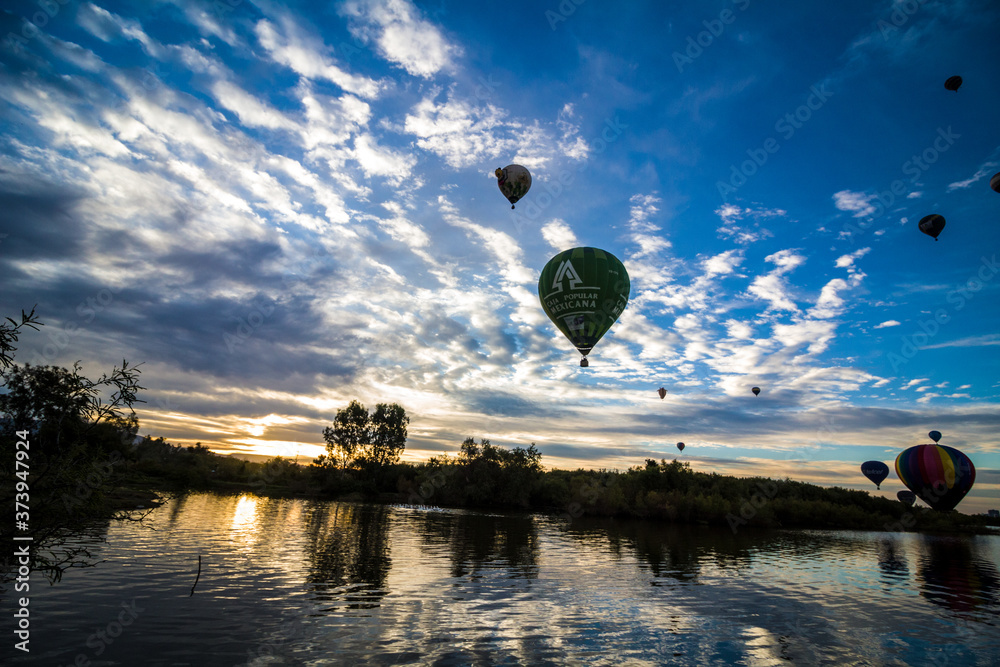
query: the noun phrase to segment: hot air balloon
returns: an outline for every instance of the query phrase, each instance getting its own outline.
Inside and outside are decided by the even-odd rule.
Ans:
[[[511,209],[515,209],[514,204],[526,194],[531,186],[531,176],[529,171],[521,165],[511,164],[504,168],[497,168],[494,173],[498,180],[498,186],[503,195],[512,203]]]
[[[661,387],[660,389],[659,387],[658,393],[661,399],[664,399],[666,394],[667,394],[667,390],[665,388]]]
[[[974,484],[976,472],[972,462],[965,454],[954,448],[935,444],[926,444],[908,448],[899,454],[895,463],[897,475],[906,486],[933,509],[941,511],[948,511],[954,508],[965,496]]]
[[[685,443],[681,442],[678,442],[677,444],[677,448],[681,451],[683,451],[685,447]]]
[[[928,433],[928,435],[936,444],[940,440],[942,436],[941,432],[933,430]]]
[[[920,231],[932,237],[936,240],[938,236],[944,228],[946,223],[944,217],[938,214],[931,214],[922,218],[918,224]]]
[[[885,480],[889,473],[889,469],[887,465],[880,461],[867,461],[861,465],[861,470],[864,475],[876,485],[879,490],[881,482]]]
[[[996,192],[1000,193],[1000,171],[998,173],[992,176],[990,182],[990,187]]]
[[[753,392],[755,396],[758,395],[759,395],[760,391],[761,391],[759,387],[755,386],[754,386],[751,391]]]
[[[578,247],[561,252],[551,259],[542,270],[538,285],[539,297],[544,311],[557,327],[583,355],[581,366],[587,367],[587,355],[623,312],[630,294],[630,280],[624,265],[613,255],[600,249],[589,247]]]
[[[959,88],[963,82],[962,77],[956,75],[948,78],[945,82],[944,87],[948,90],[957,92]]]
[[[901,490],[897,492],[897,499],[907,505],[912,506],[916,499],[916,495],[912,491],[906,490]]]

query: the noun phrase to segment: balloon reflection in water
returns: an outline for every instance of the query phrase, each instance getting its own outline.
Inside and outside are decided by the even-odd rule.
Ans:
[[[1000,609],[998,605],[998,591],[1000,587],[1000,576],[995,565],[991,563],[987,554],[980,552],[977,538],[921,535],[923,551],[918,561],[917,576],[919,581],[920,594],[932,602],[956,612],[986,612],[1000,621]]]

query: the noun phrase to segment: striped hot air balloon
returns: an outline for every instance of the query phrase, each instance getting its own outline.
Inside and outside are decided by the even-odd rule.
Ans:
[[[965,454],[954,448],[935,444],[926,444],[908,448],[899,454],[895,463],[896,472],[902,482],[933,509],[941,511],[953,510],[965,496],[974,484],[976,472],[971,460]]]

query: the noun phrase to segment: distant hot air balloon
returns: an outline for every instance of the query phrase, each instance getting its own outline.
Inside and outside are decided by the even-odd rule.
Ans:
[[[914,504],[916,499],[916,495],[912,491],[906,490],[901,490],[897,492],[897,496],[898,500],[910,506]]]
[[[755,386],[754,386],[751,391],[753,392],[755,396],[758,395],[759,395],[760,391],[761,391],[759,387]]]
[[[954,448],[935,444],[926,444],[908,448],[899,454],[895,463],[896,472],[903,483],[920,498],[935,510],[946,511],[952,510],[964,498],[975,482],[975,468],[971,461],[965,454]]]
[[[661,399],[664,399],[666,394],[667,394],[667,390],[665,388],[661,387],[660,389],[659,387],[658,393]]]
[[[998,173],[992,176],[990,182],[990,187],[996,192],[1000,193],[1000,171]]]
[[[528,170],[521,165],[511,164],[504,168],[497,168],[494,173],[498,180],[498,186],[503,195],[512,203],[511,209],[515,209],[514,204],[526,194],[531,186],[531,176]]]
[[[889,469],[887,465],[880,461],[867,461],[861,465],[861,470],[864,475],[876,485],[879,490],[881,482],[885,480],[889,473]]]
[[[681,451],[683,451],[685,447],[685,443],[681,442],[678,442],[677,444],[677,448]]]
[[[932,237],[936,240],[938,236],[944,228],[946,223],[944,217],[938,214],[931,214],[922,218],[918,225],[920,231]]]
[[[936,444],[940,440],[942,436],[941,432],[933,430],[928,433],[928,435]]]
[[[551,259],[542,270],[538,285],[539,297],[544,311],[557,327],[583,355],[581,366],[588,366],[586,356],[625,310],[630,293],[630,280],[624,265],[612,254],[593,247],[578,247],[561,252]]]
[[[945,82],[944,87],[948,90],[957,92],[963,82],[962,77],[956,75],[948,78]]]

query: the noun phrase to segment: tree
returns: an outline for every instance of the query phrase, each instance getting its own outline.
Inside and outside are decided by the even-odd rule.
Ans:
[[[378,404],[371,418],[371,441],[368,456],[379,466],[398,462],[401,454],[405,447],[409,418],[402,407],[397,404]]]
[[[370,418],[367,411],[363,405],[353,399],[346,408],[337,411],[332,427],[326,427],[322,433],[327,444],[328,460],[335,461],[340,460],[342,468],[347,468],[353,461],[362,446],[368,442]]]
[[[31,312],[26,314],[22,309],[21,318],[21,322],[19,323],[9,317],[6,318],[6,322],[0,322],[0,371],[9,368],[13,363],[13,353],[17,348],[12,344],[17,342],[19,337],[21,327],[25,326],[37,331],[39,326],[43,326],[37,319],[34,307]]]
[[[352,400],[346,408],[337,411],[332,427],[326,427],[323,432],[328,454],[325,461],[339,461],[342,468],[349,468],[357,459],[369,462],[378,467],[397,462],[405,446],[409,418],[402,407],[397,404],[378,404],[372,414],[357,400]]]
[[[128,512],[119,511],[111,495],[118,485],[138,427],[133,406],[142,387],[138,384],[140,370],[125,362],[95,382],[81,374],[79,362],[71,370],[53,366],[10,365],[1,375],[6,392],[0,398],[0,449],[13,452],[16,448],[30,453],[31,521],[31,560],[33,569],[46,571],[57,579],[64,568],[84,565],[91,559],[86,547],[74,546],[71,535],[86,528],[86,521],[101,522],[114,518],[129,519]],[[0,463],[0,476],[6,480],[15,477],[14,457],[5,458]],[[16,489],[4,486],[0,494],[0,506],[13,505]]]

